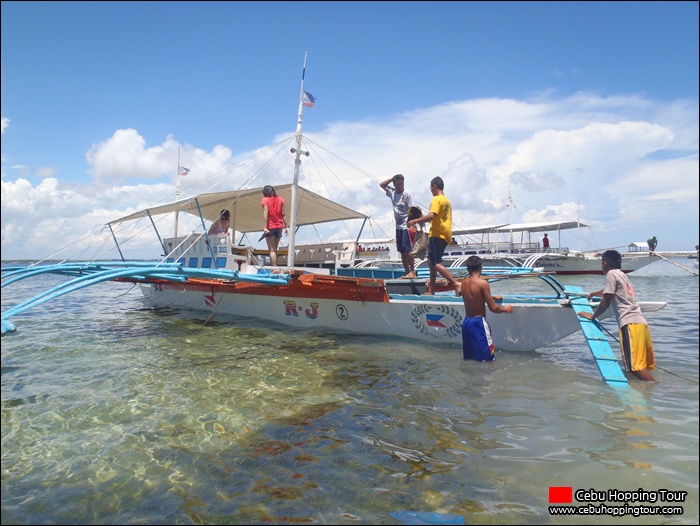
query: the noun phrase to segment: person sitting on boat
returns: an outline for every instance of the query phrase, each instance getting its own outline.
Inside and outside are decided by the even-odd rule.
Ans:
[[[656,236],[653,236],[653,237],[647,240],[649,251],[653,252],[656,248],[657,244],[657,241]]]
[[[601,297],[600,303],[594,312],[580,312],[577,316],[592,320],[604,313],[611,304],[620,329],[620,342],[622,359],[627,371],[633,373],[641,380],[655,382],[654,378],[649,371],[654,369],[655,363],[653,344],[648,326],[639,306],[636,301],[633,287],[627,275],[621,270],[622,262],[622,255],[617,250],[606,250],[602,255],[602,267],[605,278],[605,284],[604,289],[590,293],[588,297],[589,301],[594,297]]]
[[[395,233],[397,249],[401,257],[405,272],[404,278],[416,278],[414,266],[414,258],[411,253],[412,247],[407,223],[407,219],[409,209],[413,204],[413,200],[411,194],[405,190],[404,181],[404,176],[401,174],[397,174],[392,177],[381,182],[379,186],[384,190],[387,196],[392,200],[395,223]],[[388,185],[393,182],[394,188]]]
[[[550,241],[546,232],[542,240],[542,247],[544,252],[549,252],[550,246]]]
[[[463,359],[474,359],[478,361],[493,361],[495,357],[495,348],[491,336],[490,328],[485,317],[485,305],[493,313],[513,313],[513,307],[509,305],[500,306],[495,303],[503,298],[491,295],[489,281],[481,277],[483,261],[479,256],[471,255],[466,262],[469,276],[460,282],[460,289],[466,311],[466,315],[462,325]]]
[[[208,231],[208,235],[228,234],[230,226],[230,212],[225,209],[221,211],[220,216],[211,226]]]
[[[267,185],[263,189],[263,198],[261,202],[265,227],[264,228],[263,236],[266,240],[272,267],[277,265],[277,253],[283,230],[288,235],[288,228],[285,216],[285,200],[277,195],[273,186]]]

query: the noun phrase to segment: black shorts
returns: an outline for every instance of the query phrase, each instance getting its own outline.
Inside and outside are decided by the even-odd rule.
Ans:
[[[434,265],[441,263],[447,243],[444,239],[436,237],[429,237],[428,252],[428,259],[430,263]]]

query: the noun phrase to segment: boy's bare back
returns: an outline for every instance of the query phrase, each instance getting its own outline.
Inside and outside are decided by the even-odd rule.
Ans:
[[[497,305],[495,300],[490,291],[490,286],[487,280],[481,277],[480,272],[472,274],[461,282],[460,289],[465,307],[467,317],[485,317],[485,307],[488,306],[491,311],[495,313],[512,313],[512,306],[508,305],[504,307]]]

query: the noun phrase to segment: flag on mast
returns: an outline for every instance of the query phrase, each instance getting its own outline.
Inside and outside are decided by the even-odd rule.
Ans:
[[[313,107],[316,100],[314,96],[308,92],[304,90],[303,105],[310,108]]]
[[[189,168],[182,166],[180,166],[179,169],[179,175],[186,176],[190,173],[190,172]]]

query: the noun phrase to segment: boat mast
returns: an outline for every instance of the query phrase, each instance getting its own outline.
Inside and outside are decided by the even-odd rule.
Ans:
[[[302,74],[297,126],[296,131],[296,148],[292,148],[291,151],[295,155],[294,176],[291,191],[291,208],[289,242],[287,259],[289,267],[293,267],[295,263],[295,241],[296,225],[297,203],[297,195],[300,165],[301,165],[301,155],[309,156],[309,152],[301,151],[302,129],[302,119],[304,100],[304,81],[307,56],[308,52],[305,53],[304,64]]]
[[[514,245],[513,241],[512,220],[513,203],[510,191],[509,190],[508,198],[509,218],[509,252],[513,254]]]
[[[176,177],[176,196],[175,201],[179,200],[181,194],[180,185],[180,176],[181,172],[180,157],[180,145],[178,148],[177,179]],[[178,236],[179,212],[180,211],[176,211],[175,216],[175,220],[174,237],[177,238]]]
[[[580,201],[578,201],[577,204],[577,251],[581,252],[580,251]]]

